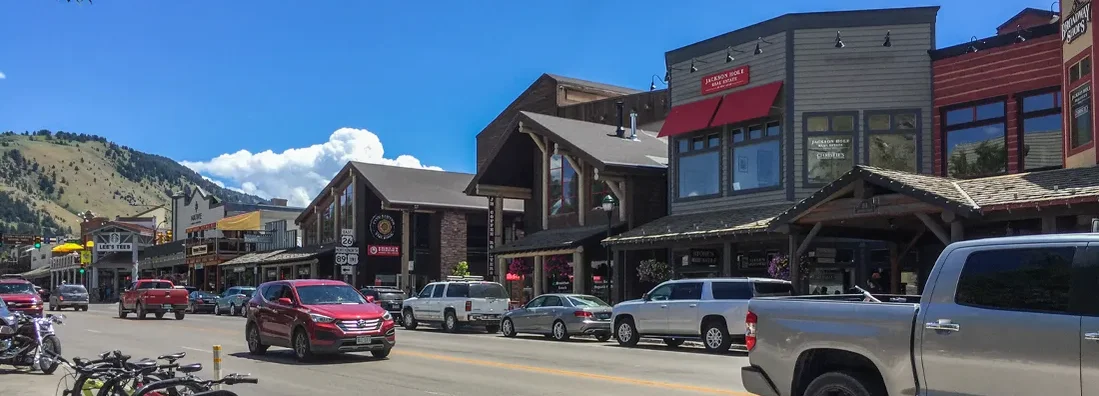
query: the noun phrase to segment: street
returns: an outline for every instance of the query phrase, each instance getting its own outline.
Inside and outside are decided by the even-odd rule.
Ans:
[[[115,305],[93,305],[88,312],[64,311],[67,323],[57,327],[65,357],[92,357],[102,351],[119,349],[137,359],[181,351],[188,353],[183,363],[201,362],[204,366],[201,377],[212,377],[212,345],[223,346],[223,373],[249,373],[260,380],[258,385],[238,385],[231,389],[241,395],[286,395],[367,393],[393,395],[642,395],[697,394],[748,396],[740,384],[740,368],[747,360],[743,351],[714,356],[697,347],[683,347],[673,350],[655,342],[627,350],[614,343],[578,338],[566,343],[550,341],[540,336],[521,336],[513,339],[482,333],[449,334],[433,329],[410,331],[398,330],[398,344],[387,360],[375,360],[366,353],[321,358],[309,364],[297,363],[288,349],[272,348],[265,357],[247,354],[243,334],[244,318],[190,313],[183,321],[118,319]],[[53,395],[65,372],[62,368],[51,376],[13,372],[6,366],[0,370],[0,395]]]

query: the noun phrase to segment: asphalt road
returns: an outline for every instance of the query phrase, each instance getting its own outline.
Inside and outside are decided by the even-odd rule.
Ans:
[[[204,363],[203,376],[212,376],[212,345],[223,346],[223,373],[249,373],[260,380],[259,385],[238,385],[231,389],[241,395],[373,394],[386,395],[478,395],[534,396],[557,395],[628,395],[632,396],[705,395],[748,396],[740,384],[739,369],[747,362],[742,351],[714,356],[697,347],[668,348],[656,343],[625,349],[614,343],[577,338],[564,344],[536,336],[507,338],[497,335],[470,333],[449,334],[436,330],[397,331],[397,346],[387,359],[375,360],[368,354],[350,354],[324,358],[309,364],[297,363],[289,349],[272,348],[265,357],[249,356],[243,336],[244,318],[189,314],[182,322],[171,319],[155,320],[117,319],[114,305],[93,305],[89,312],[64,312],[68,320],[58,328],[65,357],[91,357],[104,350],[119,349],[137,358],[183,351],[189,356],[183,361]],[[54,395],[63,369],[51,376],[10,371],[0,367],[0,396],[23,396]]]

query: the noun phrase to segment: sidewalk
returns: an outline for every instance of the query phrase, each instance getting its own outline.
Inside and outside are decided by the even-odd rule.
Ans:
[[[5,366],[4,368],[0,368],[0,396],[51,396],[59,394],[68,385],[72,383],[72,378],[67,378],[67,382],[61,384],[62,388],[58,388],[59,382],[68,374],[63,369],[59,369],[53,375],[45,375],[39,372],[30,372],[14,369],[9,366]]]

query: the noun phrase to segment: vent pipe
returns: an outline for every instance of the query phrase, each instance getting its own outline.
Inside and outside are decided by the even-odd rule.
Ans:
[[[630,130],[630,139],[636,141],[638,140],[636,133],[637,129],[637,118],[638,114],[635,110],[631,109],[630,116],[631,127]]]
[[[622,101],[617,101],[615,104],[617,112],[617,126],[616,133],[617,137],[622,138],[624,137],[624,125],[623,127],[624,120],[624,116],[623,112],[624,104]]]

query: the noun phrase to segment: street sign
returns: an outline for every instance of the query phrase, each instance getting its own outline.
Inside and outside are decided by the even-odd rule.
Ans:
[[[341,267],[341,275],[352,275],[354,272],[354,267],[349,265],[344,265],[342,266]]]
[[[91,251],[85,250],[80,252],[80,260],[81,264],[91,264],[92,256]]]
[[[346,261],[348,265],[352,265],[353,266],[358,264],[359,258],[358,254],[357,253],[355,254],[347,254]]]
[[[336,254],[335,257],[335,263],[338,265],[343,265],[347,264],[347,255],[345,254]]]
[[[17,245],[28,245],[34,242],[34,235],[10,234],[3,234],[3,242],[16,244]]]

